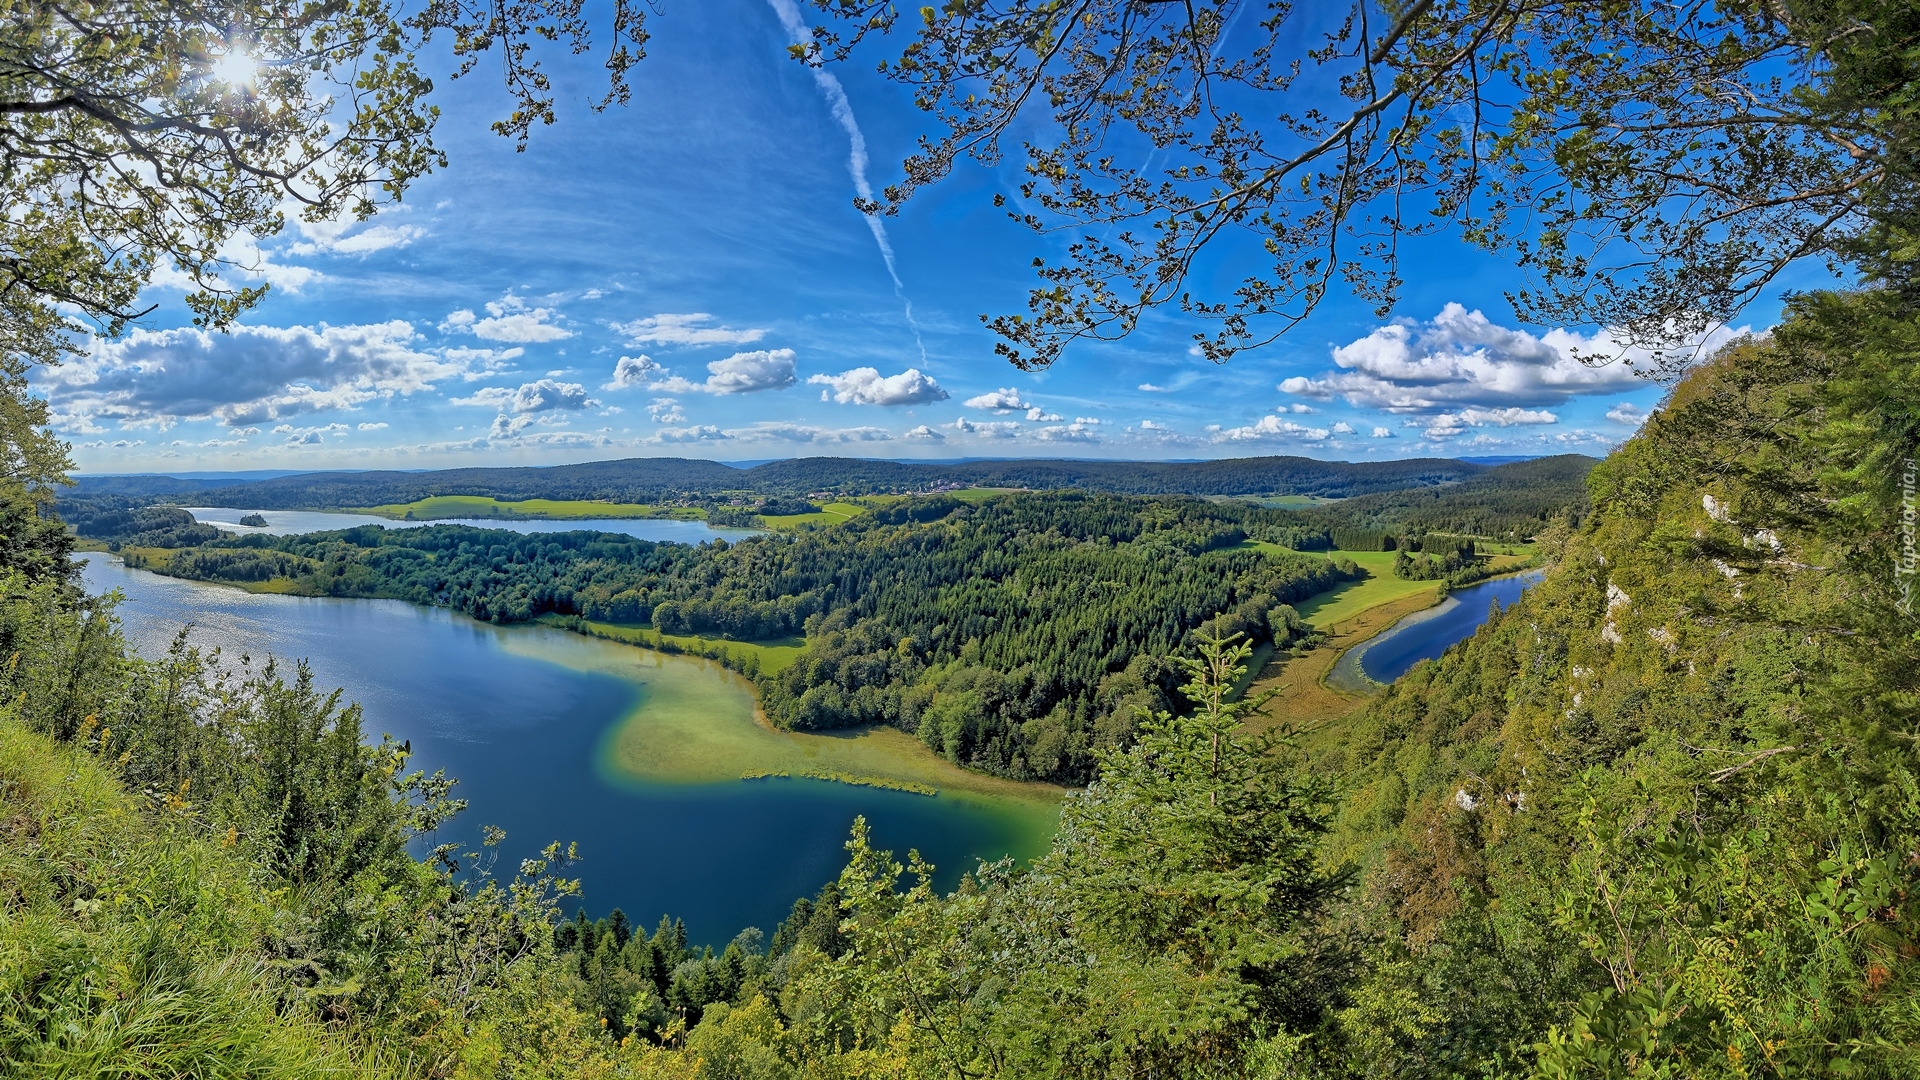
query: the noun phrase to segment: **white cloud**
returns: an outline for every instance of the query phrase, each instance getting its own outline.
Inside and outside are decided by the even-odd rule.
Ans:
[[[1139,428],[1144,431],[1161,431],[1172,430],[1163,425],[1158,424],[1150,419],[1146,419],[1141,421]]]
[[[637,356],[622,356],[618,359],[610,380],[601,387],[606,390],[628,389],[641,387],[664,374],[662,366],[644,354]]]
[[[1343,435],[1354,434],[1355,430],[1351,425],[1344,421],[1338,421],[1331,425],[1330,431],[1337,435]]]
[[[572,332],[552,323],[557,314],[553,309],[529,307],[522,298],[508,292],[500,300],[487,303],[488,317],[478,318],[470,309],[452,311],[438,327],[445,333],[469,333],[486,340],[525,344],[561,340],[573,336]]]
[[[1062,415],[1049,413],[1037,406],[1032,406],[1027,409],[1026,416],[1027,421],[1046,423],[1058,422],[1063,419]]]
[[[385,422],[362,422],[357,425],[357,429],[361,431],[369,431],[380,430],[388,428],[389,424]]]
[[[1465,423],[1475,426],[1495,425],[1503,427],[1517,425],[1553,424],[1558,423],[1558,418],[1554,413],[1544,410],[1529,410],[1516,407],[1494,409],[1470,408],[1460,410],[1460,417]]]
[[[669,397],[654,398],[648,408],[649,417],[656,423],[666,424],[685,423],[686,419],[684,412],[678,406],[677,399]]]
[[[413,225],[374,224],[347,235],[356,222],[296,222],[303,239],[287,245],[287,253],[304,256],[318,254],[366,255],[391,248],[403,247],[427,235],[426,229]]]
[[[137,330],[120,341],[93,340],[87,353],[58,368],[43,370],[35,380],[52,405],[58,428],[93,432],[99,420],[126,426],[213,419],[232,427],[357,405],[364,402],[431,389],[438,381],[467,374],[471,367],[459,358],[432,355],[412,347],[417,336],[408,322],[395,321],[368,325],[303,327],[237,326],[225,334],[186,328],[157,331]]]
[[[1539,336],[1495,325],[1481,313],[1452,302],[1427,323],[1402,322],[1380,328],[1365,337],[1332,350],[1337,369],[1318,378],[1292,377],[1279,384],[1283,392],[1325,400],[1340,396],[1353,406],[1400,412],[1424,412],[1467,405],[1513,407],[1561,404],[1576,396],[1646,385],[1626,360],[1643,366],[1650,354],[1627,346],[1605,331],[1591,336],[1557,328]],[[1748,331],[1719,328],[1702,340],[1703,354]],[[1588,366],[1579,357],[1619,358],[1606,366]]]
[[[1286,411],[1295,414],[1303,414],[1314,413],[1314,409],[1304,404],[1295,402],[1287,406]]]
[[[1620,402],[1613,406],[1605,415],[1606,420],[1636,429],[1647,420],[1651,414],[1646,410],[1630,402]]]
[[[704,382],[698,383],[676,376],[650,384],[650,388],[674,393],[697,392],[716,394],[734,394],[786,388],[796,383],[795,354],[791,349],[742,352],[707,364],[710,375]]]
[[[829,386],[833,400],[842,403],[888,406],[923,404],[947,399],[949,395],[934,379],[911,367],[897,375],[883,377],[875,367],[859,367],[834,375],[818,374],[809,378],[808,383]],[[827,400],[828,391],[823,391],[822,399]]]
[[[927,425],[922,424],[903,433],[902,438],[913,440],[940,442],[944,441],[945,437],[942,433]]]
[[[1002,388],[986,394],[982,394],[966,400],[964,404],[968,408],[992,410],[1001,414],[1017,411],[1024,411],[1034,407],[1022,399],[1016,388]]]
[[[560,410],[575,411],[596,406],[600,403],[590,397],[585,387],[576,383],[564,383],[544,378],[513,388],[490,387],[480,389],[469,397],[452,399],[452,404],[489,407],[517,414],[529,414]]]
[[[1092,429],[1092,424],[1081,419],[1071,424],[1043,427],[1035,430],[1032,435],[1039,440],[1053,442],[1072,442],[1095,443],[1101,441],[1098,435]]]
[[[726,440],[731,437],[715,425],[696,425],[684,428],[670,428],[661,430],[646,441],[653,443],[693,443]]]
[[[1137,389],[1144,392],[1161,393],[1171,392],[1170,388],[1156,385],[1151,383],[1142,383],[1138,385]]]
[[[1235,428],[1223,428],[1218,425],[1212,425],[1207,428],[1216,442],[1242,441],[1290,440],[1317,442],[1330,438],[1331,432],[1324,428],[1309,428],[1273,415],[1263,417],[1253,425]]]
[[[748,344],[759,340],[767,333],[764,329],[752,328],[738,330],[723,326],[709,326],[715,317],[706,313],[664,313],[626,323],[615,322],[611,326],[634,344],[650,344],[684,346]]]
[[[1467,408],[1455,413],[1441,413],[1431,417],[1423,434],[1426,439],[1438,440],[1456,437],[1470,427],[1556,424],[1558,420],[1556,414],[1543,410],[1528,410],[1515,407],[1500,409]]]
[[[1020,432],[1020,425],[1016,422],[974,422],[962,417],[948,425],[959,433],[987,439],[1009,439],[1014,437]]]
[[[726,429],[727,436],[741,441],[762,442],[825,443],[851,443],[889,441],[894,435],[885,429],[876,427],[859,427],[835,429],[785,422],[761,422],[747,427]]]
[[[1383,426],[1375,426],[1372,430],[1370,437],[1376,439],[1390,439],[1395,437],[1394,433],[1388,428]]]

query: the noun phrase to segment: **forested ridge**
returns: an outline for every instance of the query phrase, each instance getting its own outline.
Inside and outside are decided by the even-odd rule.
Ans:
[[[1383,316],[1439,279],[1409,280],[1442,229],[1519,266],[1506,298],[1524,322],[1563,328],[1674,383],[1667,401],[1589,477],[1586,512],[1547,522],[1523,501],[1447,494],[1378,502],[1373,521],[1084,504],[1087,529],[1022,529],[1033,504],[912,504],[821,534],[692,552],[630,551],[684,591],[655,600],[619,574],[567,600],[648,602],[654,618],[792,620],[818,639],[771,700],[841,695],[844,710],[908,702],[865,631],[926,627],[910,649],[942,744],[953,716],[988,698],[992,625],[962,643],[933,631],[949,582],[1006,622],[1090,571],[1111,603],[1224,599],[1234,605],[1197,628],[1130,620],[1074,630],[1164,634],[1119,673],[1140,679],[1126,741],[1092,741],[1086,789],[1068,795],[1050,850],[1030,863],[979,865],[945,896],[916,856],[877,851],[857,819],[848,860],[767,937],[748,927],[715,952],[667,918],[643,936],[621,914],[569,919],[572,850],[487,828],[476,851],[428,845],[459,811],[451,779],[410,769],[408,746],[367,740],[357,711],[298,667],[200,653],[139,658],[119,632],[112,597],[87,597],[50,509],[72,466],[53,426],[333,416],[352,406],[283,369],[260,381],[257,416],[160,366],[78,373],[111,407],[87,416],[54,409],[39,376],[133,330],[164,271],[195,325],[230,330],[268,294],[233,254],[305,224],[363,220],[446,160],[431,93],[498,58],[509,100],[496,131],[524,144],[556,117],[557,52],[603,56],[607,107],[627,102],[654,6],[617,3],[595,23],[577,4],[103,3],[7,7],[0,205],[0,1077],[408,1077],[408,1080],[1709,1080],[1920,1076],[1920,10],[1910,0],[1274,5],[1254,21],[1233,3],[952,4],[915,10],[885,0],[813,0],[796,64],[884,50],[881,77],[927,114],[911,156],[860,209],[885,214],[927,185],[1025,154],[1014,212],[1039,234],[1026,311],[987,315],[998,353],[1026,371],[1171,325],[1220,363],[1306,321],[1339,278]],[[1260,608],[1295,580],[1295,555],[1260,556],[1256,542],[1325,541],[1460,557],[1448,533],[1537,527],[1542,581],[1473,636],[1324,730],[1267,731],[1238,697]],[[1281,391],[1473,424],[1599,388],[1541,338],[1532,391],[1488,378],[1490,350],[1288,377]],[[1047,574],[928,576],[857,596],[786,557],[823,544],[902,543],[998,521]],[[210,542],[178,550],[210,571],[286,574],[320,592],[423,582],[435,553],[390,542],[378,529],[325,540],[327,551]],[[497,620],[559,601],[553,577],[603,538],[491,540],[456,586]],[[1771,313],[1750,310],[1821,260],[1849,291],[1788,294],[1774,326],[1702,357],[1710,332]],[[191,539],[199,525],[139,505],[102,506],[83,526],[101,538]],[[821,609],[797,614],[727,568],[762,555]],[[330,480],[340,502],[412,475]],[[1111,642],[1046,653],[1068,676]],[[1264,633],[1298,630],[1282,605],[1264,613]],[[140,398],[180,402],[177,413],[130,411]]]
[[[1582,455],[1562,455],[1499,465],[1455,484],[1409,488],[1357,496],[1332,506],[1304,512],[1303,520],[1328,527],[1372,528],[1404,535],[1430,532],[1518,540],[1529,539],[1559,516],[1569,516],[1576,524],[1588,509],[1587,477],[1597,461]]]
[[[917,735],[954,762],[1015,778],[1085,783],[1098,747],[1126,745],[1139,707],[1164,708],[1177,677],[1161,658],[1183,650],[1202,625],[1286,646],[1308,632],[1289,606],[1361,573],[1335,556],[1278,553],[1242,545],[1248,530],[1289,529],[1293,513],[1191,500],[1009,493],[974,506],[941,496],[896,504],[827,530],[690,546],[587,531],[534,535],[451,526],[391,530],[376,526],[302,535],[222,537],[181,550],[156,567],[177,576],[232,583],[288,579],[291,589],[316,595],[387,597],[450,607],[478,618],[511,623],[549,614],[652,626],[669,634],[711,634],[748,642],[805,633],[808,644],[796,662],[777,674],[760,672],[750,652],[739,659],[776,723],[803,730],[885,722]]]
[[[1053,849],[1031,867],[984,866],[946,897],[856,833],[845,873],[772,934],[744,933],[716,953],[688,944],[670,921],[643,935],[619,916],[562,923],[565,850],[548,848],[511,880],[455,878],[531,837],[415,863],[405,841],[459,808],[445,779],[407,772],[404,747],[367,745],[353,710],[317,691],[299,671],[230,668],[183,645],[158,662],[128,658],[106,605],[14,568],[4,608],[0,784],[6,786],[3,1059],[40,1070],[139,1055],[190,1074],[192,1061],[278,1062],[310,1075],[749,1077],[930,1076],[1600,1077],[1905,1076],[1920,1066],[1920,771],[1920,652],[1900,552],[1920,441],[1920,322],[1897,296],[1804,297],[1770,339],[1738,345],[1681,384],[1644,431],[1593,472],[1589,516],[1548,529],[1545,580],[1441,660],[1420,665],[1338,731],[1302,733],[1296,747],[1247,733],[1250,704],[1227,694],[1246,651],[1184,634],[1170,647],[1200,664],[1143,660],[1188,685],[1139,697],[1128,746],[1094,743],[1095,782],[1069,800]],[[895,519],[721,547],[644,549],[687,609],[769,575],[822,589],[807,664],[850,671],[875,658],[855,648],[833,666],[818,645],[921,616],[850,578],[808,578],[810,562],[976,535],[1032,544],[996,583],[1006,599],[1045,590],[1049,557],[1118,576],[1130,547],[1224,588],[1264,590],[1290,581],[1296,555],[1256,565],[1235,530],[1275,526],[1224,520],[1208,504],[1016,497],[973,507],[902,503]],[[302,560],[374,583],[377,566],[422,568],[461,549],[475,574],[545,566],[542,545],[635,545],[628,537],[484,533],[442,528],[208,544],[186,554]],[[973,660],[965,643],[929,714]]]
[[[195,500],[191,505],[276,509],[321,509],[401,504],[436,495],[478,495],[509,501],[537,498],[642,503],[708,498],[737,493],[789,497],[822,491],[845,495],[924,491],[944,484],[1147,495],[1216,495],[1299,494],[1336,497],[1459,481],[1483,473],[1487,467],[1447,459],[1412,459],[1376,462],[1337,462],[1298,457],[1264,457],[1194,462],[1032,460],[916,463],[844,458],[802,458],[739,469],[712,461],[670,458],[641,458],[537,468],[480,468],[416,472],[366,472],[302,474],[191,491],[174,484],[156,484],[156,495]]]

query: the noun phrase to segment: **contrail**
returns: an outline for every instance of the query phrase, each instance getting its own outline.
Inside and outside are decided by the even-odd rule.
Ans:
[[[816,85],[826,99],[833,117],[849,138],[848,169],[857,194],[861,199],[871,201],[873,194],[867,175],[869,161],[864,137],[843,87],[835,75],[818,66],[811,69]],[[873,235],[915,338],[923,365],[928,360],[919,327],[913,316],[912,306],[896,267],[895,256],[882,219],[876,214],[863,214]],[[802,18],[793,0],[768,0],[794,45],[805,46],[812,42],[811,29]]]

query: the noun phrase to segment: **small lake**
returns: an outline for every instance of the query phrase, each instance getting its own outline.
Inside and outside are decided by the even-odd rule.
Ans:
[[[649,541],[694,544],[717,538],[734,540],[759,534],[758,530],[714,527],[705,522],[660,518],[623,518],[566,520],[489,518],[461,518],[411,522],[352,512],[265,510],[200,507],[184,507],[197,521],[233,533],[299,534],[347,529],[371,523],[395,530],[445,524],[509,530],[524,533],[549,533],[588,530],[622,534]],[[240,518],[256,513],[268,521],[265,527],[239,525]]]
[[[1057,821],[1061,789],[1000,781],[952,767],[904,733],[884,728],[833,736],[786,734],[757,723],[751,685],[710,661],[658,653],[542,627],[493,625],[401,602],[261,595],[129,569],[110,555],[83,555],[88,592],[122,591],[120,617],[130,642],[145,656],[159,655],[187,621],[202,648],[221,647],[227,656],[308,658],[319,686],[341,688],[364,708],[366,733],[412,740],[414,768],[446,769],[472,807],[437,839],[472,843],[485,823],[507,831],[500,864],[509,866],[554,840],[579,842],[586,909],[598,915],[616,906],[649,927],[665,912],[685,920],[693,941],[722,944],[747,924],[770,933],[798,895],[811,895],[845,865],[844,845],[854,816],[866,815],[878,844],[901,855],[915,847],[938,867],[938,887],[950,889],[978,858],[1031,857],[1044,850]],[[936,787],[937,797],[802,778],[807,770],[891,779]],[[790,778],[740,780],[748,772],[789,772]]]
[[[1524,591],[1542,578],[1539,570],[1491,579],[1452,591],[1438,606],[1408,615],[1383,633],[1355,648],[1340,664],[1356,663],[1367,678],[1379,683],[1391,683],[1422,660],[1437,659],[1449,647],[1471,636],[1490,617],[1490,606],[1497,601],[1503,609],[1518,600]]]

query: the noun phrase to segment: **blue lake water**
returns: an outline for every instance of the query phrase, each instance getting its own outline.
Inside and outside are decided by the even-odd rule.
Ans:
[[[1538,571],[1485,581],[1453,591],[1439,606],[1406,617],[1393,627],[1360,647],[1359,666],[1368,678],[1381,683],[1391,683],[1423,660],[1438,658],[1450,646],[1471,636],[1489,617],[1491,604],[1497,600],[1503,608],[1515,602],[1526,589],[1541,579]]]
[[[622,534],[650,541],[696,544],[718,538],[733,540],[757,534],[757,530],[714,527],[705,522],[658,518],[563,520],[471,518],[410,522],[351,512],[267,510],[197,507],[185,507],[198,521],[234,533],[298,534],[345,529],[370,524],[396,529],[446,524],[509,530],[524,533],[545,533],[588,530]],[[242,526],[238,520],[249,514],[260,514],[268,523],[264,527]]]
[[[949,889],[976,858],[1033,854],[1031,820],[962,800],[819,782],[666,784],[610,775],[601,763],[601,745],[616,725],[646,703],[647,685],[618,660],[627,647],[543,627],[501,627],[395,601],[349,600],[263,595],[133,570],[106,554],[84,555],[88,592],[122,591],[119,614],[128,638],[142,655],[159,655],[188,621],[201,647],[221,647],[227,659],[308,658],[319,687],[344,687],[346,699],[362,704],[369,739],[388,731],[414,747],[413,767],[447,770],[472,808],[437,839],[472,843],[484,823],[506,830],[500,865],[510,868],[551,841],[579,841],[583,861],[568,872],[583,879],[587,910],[601,914],[617,905],[649,927],[665,912],[685,920],[693,941],[723,944],[743,926],[755,925],[770,933],[797,896],[811,894],[840,871],[852,818],[865,814],[878,844],[902,854],[915,847],[940,868],[939,886]],[[668,656],[661,662],[701,666],[715,679],[737,678],[702,660]]]

